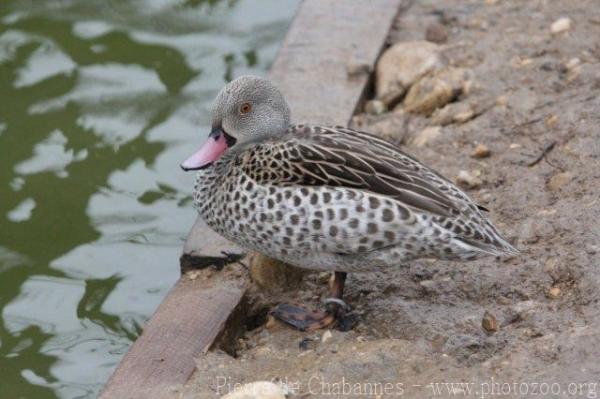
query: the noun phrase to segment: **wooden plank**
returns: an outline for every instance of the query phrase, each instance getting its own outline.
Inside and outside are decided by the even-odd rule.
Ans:
[[[189,270],[204,268],[210,266],[214,266],[220,268],[243,255],[245,250],[225,239],[207,227],[203,221],[198,217],[195,222],[186,240],[180,260],[180,265],[182,274]]]
[[[348,76],[348,68],[363,65],[372,70],[403,0],[354,0],[334,1],[306,0],[301,3],[269,76],[280,88],[289,101],[294,121],[332,125],[347,124],[361,102],[369,83],[370,75],[365,73]],[[196,358],[209,348],[244,295],[249,279],[248,274],[229,266],[222,272],[212,273],[211,278],[198,278],[193,281],[184,275],[173,288],[145,327],[142,335],[131,347],[101,394],[99,398],[160,398],[178,396],[172,387],[179,387],[187,381],[195,369]],[[186,242],[181,259],[182,270],[224,264],[230,260],[223,252],[238,254],[243,250],[208,229],[201,220],[197,220]],[[204,276],[211,274],[209,269],[196,272]]]
[[[370,73],[360,73],[350,77],[348,73],[349,68],[365,65],[372,70],[383,47],[389,31],[403,0],[351,0],[337,1],[305,0],[299,9],[270,72],[270,77],[283,92],[290,105],[292,112],[292,119],[296,122],[333,125],[346,125],[360,104],[370,78]]]
[[[134,343],[120,363],[99,398],[162,398],[175,396],[177,391],[190,377],[195,367],[195,356],[206,352],[221,331],[231,313],[237,305],[246,289],[247,280],[240,277],[239,270],[228,268],[226,274],[204,270],[196,273],[193,280],[188,276],[182,276],[145,326],[143,333]]]

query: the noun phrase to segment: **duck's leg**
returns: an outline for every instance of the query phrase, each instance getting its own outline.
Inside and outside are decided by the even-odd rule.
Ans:
[[[303,307],[289,304],[280,304],[270,313],[276,318],[302,331],[311,331],[327,327],[337,322],[340,329],[347,331],[353,327],[355,320],[353,317],[345,317],[348,310],[348,305],[342,300],[344,287],[346,276],[346,272],[335,272],[334,277],[330,285],[330,293],[331,297],[326,300],[326,310],[308,310]]]

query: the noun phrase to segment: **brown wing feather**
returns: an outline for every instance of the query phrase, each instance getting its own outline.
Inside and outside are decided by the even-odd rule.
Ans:
[[[293,126],[283,139],[277,139],[258,145],[246,154],[244,165],[246,172],[261,183],[340,186],[355,188],[391,197],[414,209],[446,217],[458,214],[460,210],[450,194],[439,187],[448,181],[400,151],[397,147],[375,136],[345,128],[332,128]],[[276,167],[269,166],[269,173],[256,172],[260,167],[261,153],[267,151],[274,154],[280,154]]]

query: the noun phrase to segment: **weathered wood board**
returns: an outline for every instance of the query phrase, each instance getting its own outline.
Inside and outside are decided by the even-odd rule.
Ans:
[[[291,108],[293,122],[332,125],[346,125],[360,104],[371,77],[369,70],[373,70],[376,61],[385,44],[388,33],[403,2],[402,0],[353,0],[335,1],[305,0],[300,7],[269,74],[271,78],[283,92]],[[364,66],[366,71],[362,73],[348,74],[354,70],[359,70]]]
[[[269,76],[280,88],[290,103],[293,121],[332,125],[347,124],[361,102],[370,80],[368,70],[372,70],[403,0],[353,0],[335,1],[305,0],[300,5]],[[231,313],[242,299],[249,280],[248,275],[216,272],[209,278],[191,280],[184,275],[173,288],[145,327],[142,335],[132,346],[101,393],[100,398],[158,398],[177,397],[177,388],[186,383],[194,371],[196,359],[208,350],[226,322]],[[185,245],[182,257],[182,269],[226,264],[228,257],[223,252],[238,254],[243,250],[213,233],[199,219],[194,225]],[[365,72],[353,74],[347,72],[363,68]]]
[[[191,269],[198,269],[210,266],[215,266],[219,268],[231,261],[232,256],[244,254],[245,250],[234,244],[226,240],[207,227],[201,219],[197,218],[188,236],[184,245],[183,252],[180,258],[180,263],[182,274]]]
[[[99,398],[159,398],[172,396],[177,388],[187,381],[195,367],[195,356],[207,351],[225,324],[230,314],[238,303],[246,289],[246,280],[214,272],[208,280],[199,276],[194,279],[184,276],[177,282],[155,313],[145,326],[143,333],[130,349],[119,365]]]

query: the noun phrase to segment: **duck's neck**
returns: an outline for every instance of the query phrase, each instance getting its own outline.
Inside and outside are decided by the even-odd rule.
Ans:
[[[214,164],[204,169],[199,170],[196,177],[193,194],[194,204],[203,218],[206,220],[207,214],[215,204],[219,202],[218,193],[223,190],[226,178],[232,171],[232,165],[236,155],[232,153],[228,152],[220,157]]]

